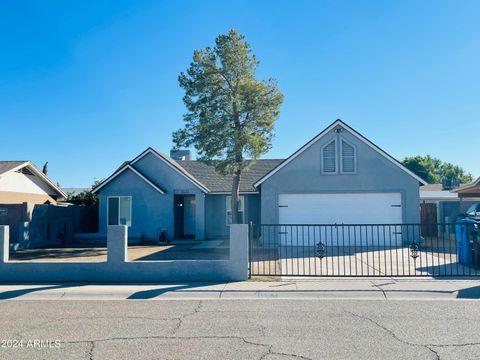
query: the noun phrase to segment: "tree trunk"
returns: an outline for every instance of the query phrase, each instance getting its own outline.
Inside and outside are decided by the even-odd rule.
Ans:
[[[241,223],[239,213],[239,204],[240,194],[239,196],[242,163],[243,161],[243,148],[240,141],[241,133],[242,132],[239,113],[238,112],[238,107],[235,94],[232,106],[233,110],[234,122],[235,149],[235,162],[237,165],[237,169],[233,177],[232,188],[232,197],[231,195],[232,202],[231,206],[232,218],[232,223],[235,224]]]
[[[240,172],[237,172],[235,176],[234,174],[232,188],[231,205],[232,223],[235,224],[241,223],[239,213],[239,202],[240,196],[239,198],[240,182]]]

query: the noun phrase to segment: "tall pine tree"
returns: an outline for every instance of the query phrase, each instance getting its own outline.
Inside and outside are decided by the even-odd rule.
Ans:
[[[185,93],[183,100],[187,109],[184,119],[185,127],[173,133],[173,140],[177,148],[194,146],[199,156],[199,160],[209,160],[221,174],[232,176],[232,223],[239,223],[239,192],[242,173],[246,172],[261,155],[266,153],[271,147],[274,124],[279,115],[283,97],[274,78],[263,81],[256,79],[255,72],[259,63],[242,35],[231,29],[227,34],[218,36],[215,41],[215,46],[194,51],[193,60],[186,72],[179,75],[179,82]],[[246,157],[252,161],[245,161]]]

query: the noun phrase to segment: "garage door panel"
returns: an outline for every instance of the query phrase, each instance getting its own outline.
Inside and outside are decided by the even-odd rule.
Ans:
[[[370,225],[283,225],[279,226],[278,240],[281,245],[305,247],[313,247],[322,244],[328,247],[350,247],[352,251],[361,251],[363,247],[377,247],[379,248],[397,246],[401,245],[402,241],[402,235],[404,230],[401,225],[388,225],[384,226]]]
[[[352,193],[320,194],[279,194],[279,224],[398,224],[402,223],[401,193]],[[281,243],[296,246],[313,246],[320,242],[328,246],[373,246],[396,245],[399,241],[401,231],[394,226],[388,227],[386,233],[377,231],[375,226],[356,226],[292,227],[285,226],[280,233]]]

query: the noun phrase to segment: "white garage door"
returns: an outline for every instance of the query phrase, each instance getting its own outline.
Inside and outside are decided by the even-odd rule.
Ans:
[[[400,193],[345,193],[325,194],[312,193],[308,194],[279,194],[279,224],[402,224],[402,205]],[[323,243],[327,242],[333,246],[339,246],[339,240],[346,245],[364,244],[379,244],[383,241],[391,242],[393,246],[398,242],[401,231],[398,227],[393,226],[383,238],[379,239],[376,229],[368,226],[364,227],[330,227],[302,228],[305,233],[297,235],[298,228],[291,228],[287,226],[280,232],[284,235],[281,243],[288,245],[304,244],[310,246],[321,237]]]

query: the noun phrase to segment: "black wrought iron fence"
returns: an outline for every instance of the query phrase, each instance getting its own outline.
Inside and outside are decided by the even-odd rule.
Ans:
[[[393,276],[397,277],[410,276],[480,276],[480,242],[477,224],[341,224],[320,224],[302,225],[294,224],[268,225],[251,225],[250,236],[250,275],[255,276],[336,276],[340,277],[361,276]]]

